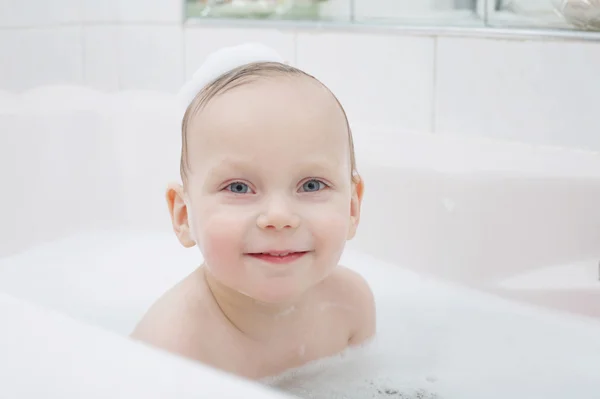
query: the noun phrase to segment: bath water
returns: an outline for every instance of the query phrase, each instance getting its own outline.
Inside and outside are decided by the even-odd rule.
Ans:
[[[377,305],[378,333],[376,339],[366,345],[262,381],[275,388],[305,398],[326,399],[407,398],[472,399],[540,398],[549,399],[597,399],[600,392],[600,322],[594,319],[554,312],[505,300],[467,288],[438,281],[348,248],[341,262],[363,275],[372,287]],[[82,233],[32,249],[20,254],[0,259],[0,291],[55,309],[79,320],[124,335],[129,333],[141,315],[156,298],[198,265],[197,251],[183,251],[172,234],[141,231],[106,230]]]

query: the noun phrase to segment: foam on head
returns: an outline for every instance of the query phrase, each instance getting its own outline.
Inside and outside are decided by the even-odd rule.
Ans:
[[[189,168],[187,152],[187,140],[190,121],[210,100],[219,94],[250,81],[254,78],[263,76],[290,75],[304,76],[313,79],[326,88],[318,79],[297,68],[287,65],[283,58],[274,50],[260,43],[247,43],[240,45],[223,48],[209,55],[203,64],[194,74],[191,80],[184,84],[178,95],[178,99],[183,112],[182,123],[182,145],[180,171],[182,179],[185,185],[187,170]],[[353,140],[346,114],[340,102],[331,91],[327,89],[338,104],[345,118],[348,129],[351,163],[352,179],[357,182],[358,176],[356,169]]]
[[[180,103],[185,111],[190,106],[193,101],[202,90],[221,76],[232,70],[244,65],[261,62],[271,62],[285,64],[283,58],[274,50],[260,43],[247,43],[241,45],[223,48],[209,55],[205,61],[192,77],[190,81],[186,82],[179,92],[178,96]]]

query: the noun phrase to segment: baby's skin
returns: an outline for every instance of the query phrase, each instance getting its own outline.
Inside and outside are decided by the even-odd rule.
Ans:
[[[204,258],[203,264],[159,299],[149,310],[131,336],[151,345],[250,379],[262,379],[367,342],[375,333],[375,306],[372,293],[366,281],[356,273],[338,264],[346,242],[354,237],[359,223],[363,184],[355,169],[351,138],[345,114],[332,93],[317,80],[290,67],[271,65],[241,71],[235,85],[219,92],[187,115],[185,159],[182,163],[182,184],[171,184],[167,191],[167,200],[175,233],[184,247],[198,246]]]
[[[363,279],[353,272],[340,266],[326,278],[306,292],[306,298],[286,307],[248,302],[239,293],[218,303],[209,286],[206,267],[201,267],[164,295],[152,308],[136,329],[133,336],[158,347],[250,379],[258,379],[279,374],[287,369],[299,367],[308,362],[336,354],[351,346],[361,344],[373,334],[374,312],[369,303],[370,293]]]

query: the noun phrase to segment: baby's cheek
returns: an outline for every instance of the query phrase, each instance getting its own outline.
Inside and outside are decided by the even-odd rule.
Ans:
[[[221,231],[209,230],[208,234],[205,235],[203,242],[203,252],[205,253],[205,257],[209,259],[220,259],[224,257],[229,257],[235,253],[234,249],[235,249],[231,239],[228,235],[226,231],[222,230]]]
[[[325,210],[312,220],[317,225],[320,235],[328,238],[328,241],[344,241],[349,225],[350,218],[349,217],[349,213],[343,212],[339,210]]]
[[[346,243],[349,226],[349,216],[339,212],[326,212],[313,220],[313,225],[312,230],[318,244],[320,251],[323,255],[327,255],[327,261],[337,263]]]
[[[242,253],[243,249],[244,225],[240,219],[234,217],[230,214],[219,212],[211,214],[205,214],[199,224],[199,244],[207,264],[213,267],[225,268],[233,266]]]

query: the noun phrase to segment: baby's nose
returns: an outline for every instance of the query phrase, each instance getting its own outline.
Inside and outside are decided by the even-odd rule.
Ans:
[[[278,230],[289,229],[294,229],[298,227],[300,223],[300,219],[299,216],[290,211],[287,207],[279,206],[277,207],[272,207],[266,212],[260,215],[257,219],[257,224],[259,228],[264,229]]]

